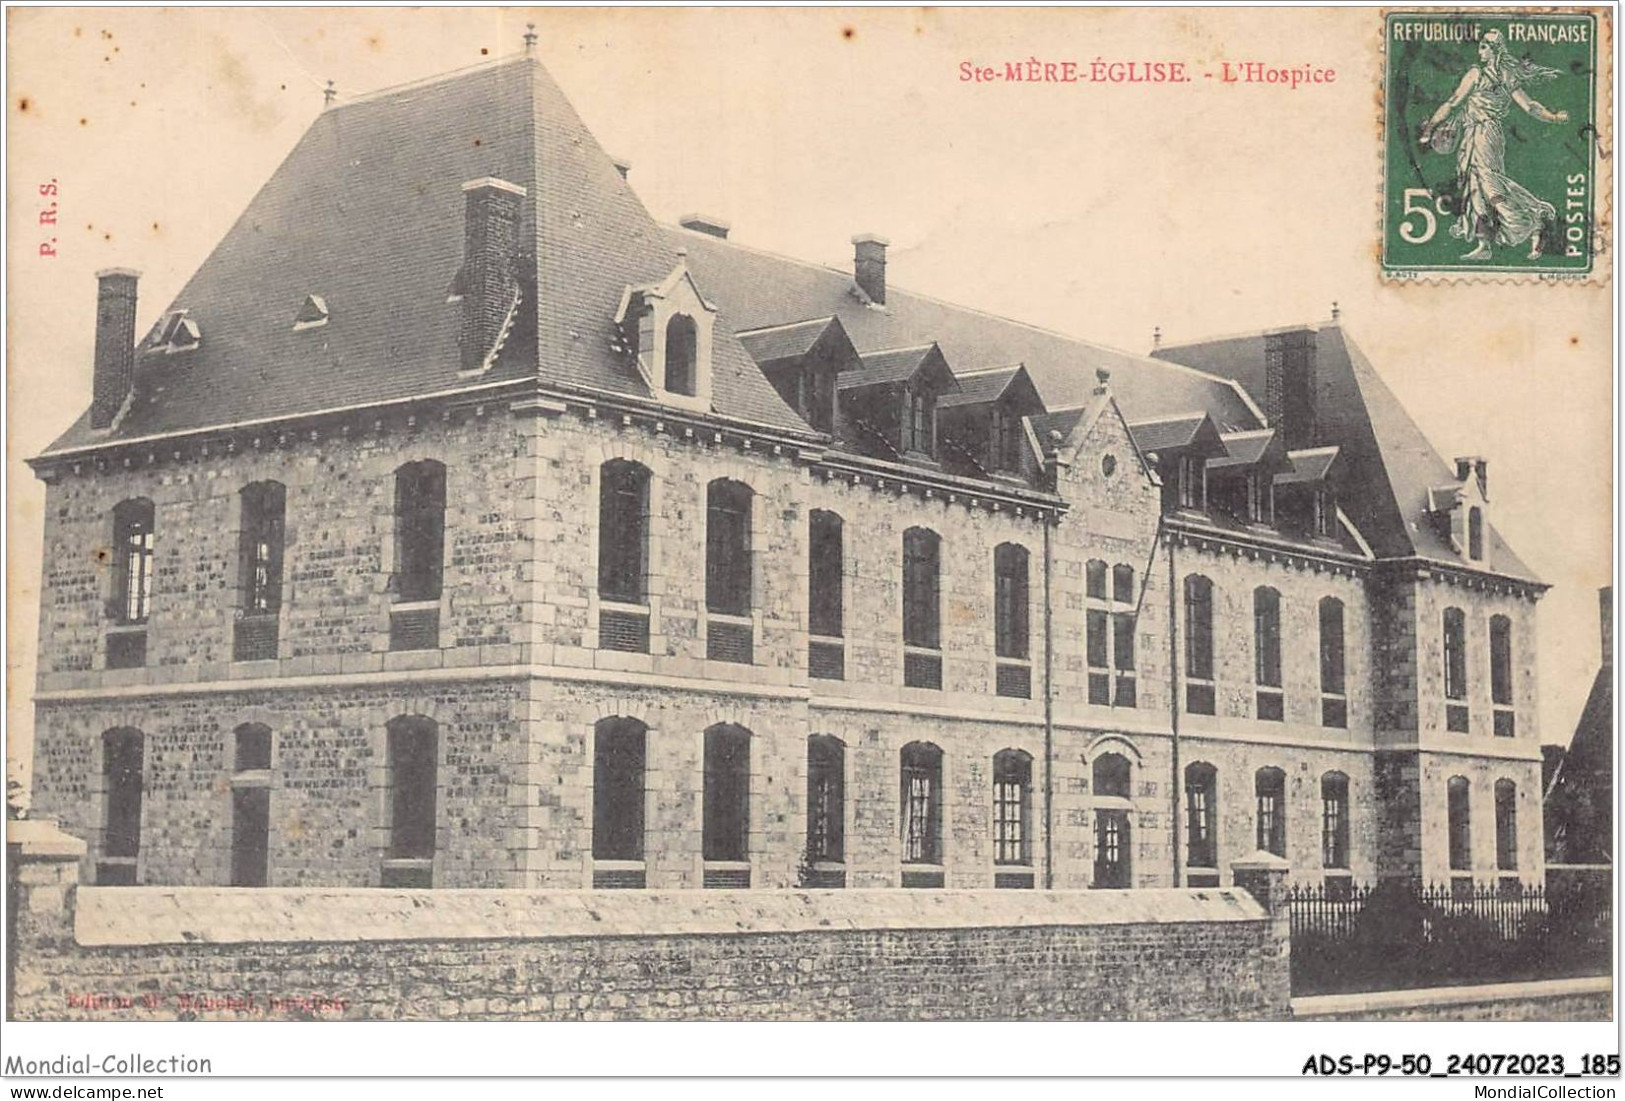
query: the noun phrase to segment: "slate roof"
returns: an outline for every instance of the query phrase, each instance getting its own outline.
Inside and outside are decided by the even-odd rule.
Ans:
[[[1047,406],[1058,408],[1085,404],[1096,384],[1095,369],[1109,369],[1112,390],[1129,419],[1204,411],[1224,430],[1260,427],[1260,420],[1234,383],[1180,365],[1119,351],[1019,322],[919,295],[897,286],[895,270],[889,271],[885,308],[866,305],[855,293],[852,272],[791,259],[679,227],[664,228],[672,248],[686,247],[689,265],[702,289],[740,329],[753,329],[835,315],[860,353],[937,343],[950,365],[967,371],[999,365],[1023,364]]]
[[[1272,428],[1242,432],[1221,434],[1227,454],[1209,461],[1208,468],[1220,470],[1253,466],[1269,458],[1283,466],[1289,463],[1284,451],[1277,443],[1277,434]]]
[[[1380,558],[1415,556],[1466,569],[1479,569],[1457,552],[1427,517],[1431,489],[1457,483],[1454,468],[1436,451],[1359,348],[1337,323],[1313,329],[1316,371],[1316,445],[1338,445],[1340,455],[1329,476],[1340,505]],[[1266,334],[1259,332],[1157,349],[1154,355],[1235,380],[1252,393],[1263,394]],[[1497,532],[1492,522],[1488,524],[1490,572],[1540,584],[1539,579]]]
[[[959,392],[945,395],[939,400],[938,408],[986,404],[999,399],[1024,368],[1019,364],[1014,366],[967,372],[955,372],[959,383]]]
[[[788,325],[740,333],[737,338],[756,362],[763,365],[779,361],[798,358],[806,354],[832,325],[840,324],[831,316]]]
[[[1335,446],[1321,447],[1288,451],[1288,456],[1291,462],[1291,469],[1277,473],[1274,480],[1277,485],[1320,483],[1325,480],[1329,471],[1339,454],[1339,448]]]
[[[1201,444],[1204,452],[1217,456],[1225,454],[1225,446],[1207,414],[1199,413],[1129,423],[1129,429],[1134,442],[1142,454],[1188,448]]]
[[[1059,409],[1052,409],[1045,413],[1031,416],[1028,419],[1041,445],[1047,450],[1050,445],[1050,432],[1057,432],[1062,440],[1066,440],[1087,411],[1087,406],[1080,405]]]
[[[947,368],[940,351],[934,343],[915,347],[891,349],[861,354],[861,366],[839,373],[838,386],[841,390],[906,381],[924,368],[945,379],[950,389],[956,386],[951,370]]]
[[[111,438],[130,438],[403,399],[481,384],[534,377],[561,387],[648,398],[649,392],[634,366],[612,349],[615,310],[626,287],[663,280],[677,265],[676,251],[538,61],[521,58],[344,104],[323,111],[173,302],[199,324],[201,346],[177,355],[142,356],[133,402]],[[524,187],[521,234],[527,262],[520,281],[534,283],[512,337],[486,375],[459,380],[458,305],[446,302],[463,251],[464,182],[492,176]],[[724,305],[713,338],[713,407],[720,416],[811,436],[812,432],[771,387],[732,332],[741,326]],[[331,312],[327,324],[295,333],[294,318],[310,294],[321,295]],[[86,412],[48,451],[95,443]]]

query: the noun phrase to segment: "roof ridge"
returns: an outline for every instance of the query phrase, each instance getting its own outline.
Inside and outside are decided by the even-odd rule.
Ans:
[[[379,88],[337,101],[326,110],[330,112],[373,102],[406,92],[420,90],[481,72],[494,70],[509,65],[529,60],[539,65],[539,61],[530,54],[518,52],[425,77]]]
[[[1186,349],[1203,345],[1297,331],[1319,331],[1326,328],[1341,328],[1341,322],[1332,318],[1318,321],[1305,321],[1218,334],[1177,342],[1164,342],[1155,348],[1153,354],[1171,350]]]
[[[1025,364],[1021,362],[1010,364],[977,368],[961,371],[955,370],[956,377],[964,378],[1004,371],[1014,372],[1023,369]]]
[[[1020,327],[1030,331],[1090,348],[1129,358],[1142,364],[1169,368],[1187,373],[1215,383],[1235,385],[1232,380],[1182,364],[1104,344],[1070,333],[915,291],[888,281],[887,296],[902,294],[923,302]],[[846,270],[738,242],[730,238],[720,238],[690,230],[678,225],[662,222],[661,226],[676,232],[688,233],[703,238],[712,246],[727,247],[760,256],[850,278],[852,274]]]
[[[798,321],[781,323],[748,329],[736,330],[734,335],[738,336],[757,335],[763,333],[822,323],[827,324],[838,319],[833,315],[826,315]]]

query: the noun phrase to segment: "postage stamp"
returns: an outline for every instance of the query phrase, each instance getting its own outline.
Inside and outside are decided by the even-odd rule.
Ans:
[[[1432,11],[1389,11],[1385,18],[1384,173],[1381,264],[1384,277],[1397,279],[1481,273],[1538,279],[1584,279],[1596,270],[1600,232],[1599,125],[1599,21],[1596,13],[1567,11]]]

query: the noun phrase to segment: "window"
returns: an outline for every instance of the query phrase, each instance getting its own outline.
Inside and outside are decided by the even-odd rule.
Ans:
[[[834,370],[824,364],[811,364],[801,371],[796,378],[797,406],[813,429],[828,433],[834,431],[835,385]]]
[[[1497,780],[1494,788],[1497,868],[1503,871],[1514,871],[1518,868],[1517,849],[1517,794],[1515,782],[1507,779]]]
[[[154,567],[154,506],[150,500],[140,498],[122,502],[114,508],[115,588],[112,604],[113,618],[119,624],[145,624],[150,612]]]
[[[843,523],[839,515],[825,510],[812,510],[809,523],[809,633],[816,637],[809,645],[809,676],[836,680],[844,678],[844,646],[838,641],[844,633],[843,611]]]
[[[1108,566],[1106,562],[1093,558],[1086,563],[1086,594],[1088,598],[1104,601],[1108,599]]]
[[[603,463],[600,469],[598,591],[601,599],[630,604],[643,604],[646,600],[649,492],[650,472],[638,463],[618,459]]]
[[[997,865],[1031,865],[1030,827],[1031,757],[1023,751],[1006,749],[995,755],[993,763],[994,797],[994,858]]]
[[[1021,419],[1018,415],[1000,404],[995,404],[991,411],[991,426],[989,442],[990,469],[997,471],[1015,472],[1020,470],[1020,446],[1023,436]]]
[[[1136,595],[1133,567],[1123,563],[1109,568],[1104,561],[1092,560],[1086,564],[1086,597],[1089,603],[1085,618],[1088,701],[1092,704],[1133,707],[1137,704],[1135,666]]]
[[[1186,710],[1191,713],[1211,715],[1215,713],[1215,688],[1213,682],[1213,590],[1211,581],[1203,575],[1188,575],[1184,584],[1185,624],[1185,646]]]
[[[814,863],[844,863],[844,778],[845,746],[839,739],[825,735],[813,735],[808,742],[807,859]]]
[[[444,465],[433,459],[403,465],[396,472],[396,559],[399,600],[409,602],[438,600],[441,596],[445,530],[446,472]]]
[[[143,791],[144,737],[140,731],[127,728],[108,730],[103,736],[103,834],[100,859],[97,864],[96,879],[99,885],[134,885],[137,881],[137,860],[140,846]]]
[[[1129,759],[1117,753],[1104,753],[1096,758],[1092,766],[1092,791],[1097,798],[1130,799],[1132,770]]]
[[[1266,766],[1258,770],[1255,776],[1257,848],[1281,857],[1286,856],[1286,821],[1285,776],[1281,769]]]
[[[278,657],[278,615],[281,603],[285,536],[285,489],[280,483],[269,481],[248,485],[240,492],[239,573],[239,615],[234,626],[234,661],[265,660]]]
[[[1284,717],[1284,696],[1282,690],[1282,674],[1280,610],[1280,594],[1272,587],[1258,587],[1254,593],[1254,642],[1256,697],[1256,718],[1266,721],[1282,721]]]
[[[1345,670],[1344,605],[1338,598],[1328,596],[1319,601],[1320,647],[1320,680],[1322,699],[1322,726],[1347,728],[1347,710]]]
[[[1206,466],[1204,458],[1183,454],[1178,457],[1178,481],[1179,503],[1180,508],[1200,510],[1206,508]]]
[[[751,615],[753,573],[750,532],[752,505],[752,491],[742,483],[718,478],[709,484],[707,502],[707,569],[706,580],[707,608],[711,617],[707,625],[707,654],[710,659],[748,664],[753,661],[754,626],[745,618]],[[719,620],[717,616],[734,617],[735,621]]]
[[[436,723],[424,717],[398,717],[386,727],[388,837],[383,883],[386,887],[429,887],[432,882],[432,861],[436,848],[438,733]]]
[[[644,724],[634,719],[616,717],[601,719],[594,727],[593,819],[592,856],[595,861],[642,861],[644,856],[647,729]]]
[[[686,314],[677,314],[667,323],[665,349],[664,390],[670,393],[688,396],[696,395],[697,330],[694,320]]]
[[[1443,641],[1445,670],[1446,722],[1447,730],[1466,734],[1469,729],[1469,711],[1465,702],[1467,694],[1467,664],[1464,614],[1460,608],[1450,607],[1443,612]]]
[[[707,861],[738,863],[748,861],[750,756],[750,732],[741,727],[721,723],[705,731],[702,856]],[[723,881],[720,885],[749,885]]]
[[[941,688],[940,654],[908,653],[908,647],[934,651],[940,650],[940,541],[936,533],[924,528],[909,528],[903,535],[903,639],[905,647],[904,684],[916,687]]]
[[[905,385],[903,392],[902,451],[913,452],[929,457],[934,454],[934,396],[927,390]]]
[[[1096,855],[1092,886],[1098,889],[1122,889],[1131,887],[1130,829],[1129,812],[1121,809],[1102,809],[1095,812]]]
[[[1470,788],[1467,778],[1456,776],[1449,779],[1447,785],[1448,841],[1448,856],[1449,866],[1452,871],[1468,871],[1473,867],[1471,833]]]
[[[235,730],[233,773],[231,781],[232,817],[230,884],[234,887],[264,887],[268,884],[270,804],[271,730],[262,724],[244,724]]]
[[[1194,868],[1217,869],[1217,780],[1215,767],[1205,762],[1193,762],[1185,769],[1185,795],[1187,838],[1187,864]]]
[[[1512,737],[1516,734],[1513,692],[1511,621],[1506,615],[1494,615],[1490,621],[1490,646],[1493,728],[1494,736]]]
[[[1326,869],[1347,869],[1349,865],[1350,833],[1349,824],[1349,784],[1347,776],[1340,772],[1328,772],[1321,779],[1322,812],[1322,863]]]
[[[908,864],[942,864],[941,841],[941,821],[942,751],[930,743],[914,742],[905,746],[901,752],[901,786],[903,863]]]
[[[1475,506],[1469,509],[1468,516],[1468,530],[1469,558],[1474,561],[1481,561],[1484,555],[1483,544],[1483,521],[1482,510]]]
[[[1028,551],[1021,546],[1005,543],[995,549],[995,617],[996,653],[998,657],[1027,659],[1029,649]]]

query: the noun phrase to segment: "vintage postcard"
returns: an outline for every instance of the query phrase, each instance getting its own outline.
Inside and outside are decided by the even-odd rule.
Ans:
[[[1617,1075],[1613,932],[1612,9],[11,8],[7,10],[8,915],[6,1075],[61,1081],[290,1074],[602,1074],[629,1070],[616,1022],[708,1022],[733,1054],[665,1028],[637,1032],[645,1065],[667,1073],[985,1073],[990,1031],[903,1067],[885,1034],[861,1029],[837,1067],[806,1029],[733,1035],[736,1022],[1087,1022],[1074,1043],[1032,1042],[1008,1074],[1165,1074],[1175,1044],[1197,1074],[1349,1077]],[[404,1045],[386,1029],[260,1030],[280,1022],[546,1022],[527,1044],[494,1027]],[[1489,1051],[1466,1021],[1562,1022]],[[1429,1021],[1383,1049],[1339,1022]],[[153,1025],[138,1043],[103,1044],[101,1025]]]
[[[1596,270],[1598,249],[1605,244],[1608,174],[1598,157],[1607,151],[1608,127],[1597,108],[1610,89],[1599,81],[1612,44],[1598,40],[1609,24],[1594,11],[1472,9],[1452,13],[1435,9],[1385,14],[1383,268],[1389,277],[1410,278],[1427,273],[1492,273],[1542,279],[1588,277]]]

